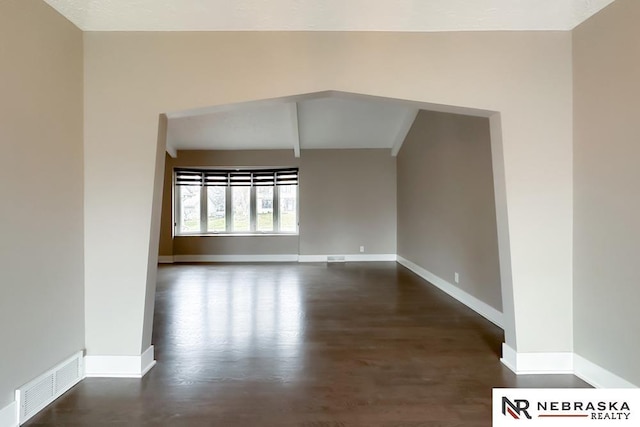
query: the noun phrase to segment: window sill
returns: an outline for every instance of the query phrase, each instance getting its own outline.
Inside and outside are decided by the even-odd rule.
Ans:
[[[205,233],[196,233],[192,234],[183,234],[175,235],[174,238],[191,237],[257,237],[268,236],[272,237],[275,236],[288,237],[292,237],[299,236],[299,233]]]

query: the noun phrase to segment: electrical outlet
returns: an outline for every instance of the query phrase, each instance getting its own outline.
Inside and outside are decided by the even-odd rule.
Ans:
[[[360,252],[363,253],[365,252],[365,248],[364,246],[360,246]]]
[[[455,283],[459,283],[459,276],[458,272],[455,272],[454,275],[454,279]]]

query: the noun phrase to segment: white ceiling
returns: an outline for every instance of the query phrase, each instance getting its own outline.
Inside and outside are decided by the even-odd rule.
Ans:
[[[271,105],[254,106],[248,105],[242,109],[169,119],[167,133],[168,145],[178,150],[214,149],[221,150],[240,149],[238,150],[292,148],[294,144],[290,108],[287,104],[275,104]]]
[[[374,98],[351,98],[329,92],[295,99],[279,99],[218,108],[212,111],[198,110],[169,114],[167,140],[169,151],[202,149],[209,150],[302,149],[367,148],[383,148],[392,149],[399,140],[403,140],[418,111],[417,106],[391,102]]]
[[[265,30],[379,31],[410,31],[421,32],[444,31],[505,30],[570,30],[615,0],[250,0],[44,0],[84,31],[226,31]]]
[[[302,149],[349,148],[357,149],[362,148],[392,148],[404,118],[411,115],[414,119],[416,110],[409,107],[378,101],[366,101],[329,97],[303,101],[298,104],[298,108],[300,143]]]

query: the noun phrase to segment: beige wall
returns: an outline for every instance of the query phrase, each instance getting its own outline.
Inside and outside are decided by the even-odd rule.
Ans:
[[[194,256],[215,255],[294,255],[298,254],[298,236],[283,235],[283,236],[266,235],[264,236],[226,236],[204,237],[179,236],[174,239],[173,246],[174,255],[177,255],[176,260],[180,262],[180,256],[189,256],[190,259]]]
[[[0,1],[0,201],[0,326],[0,410],[14,399],[14,390],[84,347],[83,238],[83,227],[82,72],[82,33],[43,2],[18,0]]]
[[[169,158],[165,170],[165,182],[161,239],[161,255],[264,255],[287,254],[316,255],[359,254],[359,246],[365,246],[365,254],[396,254],[396,177],[395,158],[390,155],[390,150],[302,150],[301,158],[295,158],[292,150],[275,150],[271,151],[179,151],[176,159]],[[176,237],[171,241],[171,202],[171,176],[173,168],[181,166],[218,166],[222,167],[239,166],[296,166],[300,168],[299,203],[299,236],[211,237]]]
[[[640,367],[637,360],[640,349],[640,272],[637,267],[640,250],[640,169],[639,165],[640,153],[640,77],[640,2],[633,0],[619,0],[574,30],[574,54],[575,156],[574,243],[575,247],[574,270],[575,350],[579,355],[640,386]]]
[[[396,159],[390,155],[390,150],[371,150],[303,150],[301,155],[300,178],[300,255],[312,255],[359,254],[359,246],[365,246],[365,254],[396,254]]]
[[[564,32],[402,33],[276,33],[178,33],[85,33],[85,247],[87,307],[87,347],[89,354],[138,355],[143,335],[143,308],[147,284],[158,122],[158,113],[327,90],[336,90],[501,112],[501,175],[496,177],[499,226],[501,236],[508,236],[509,252],[501,251],[513,274],[501,279],[512,293],[511,301],[504,300],[507,344],[523,352],[572,351],[572,313],[572,82],[571,33]],[[116,174],[112,165],[121,165]],[[114,309],[119,313],[114,323]]]
[[[461,289],[500,311],[502,309],[499,262],[489,123],[487,118],[421,111],[407,136],[398,157],[398,255],[416,264],[450,283],[454,284],[454,273],[458,271],[460,280],[458,285]]]

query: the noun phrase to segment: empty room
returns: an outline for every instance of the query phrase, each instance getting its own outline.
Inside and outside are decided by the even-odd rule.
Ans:
[[[640,287],[635,261],[640,250],[637,127],[640,61],[640,3],[633,0],[494,1],[470,2],[270,2],[5,0],[0,3],[0,126],[2,185],[0,287],[0,427],[35,425],[397,426],[491,425],[493,388],[632,389],[640,385]]]

